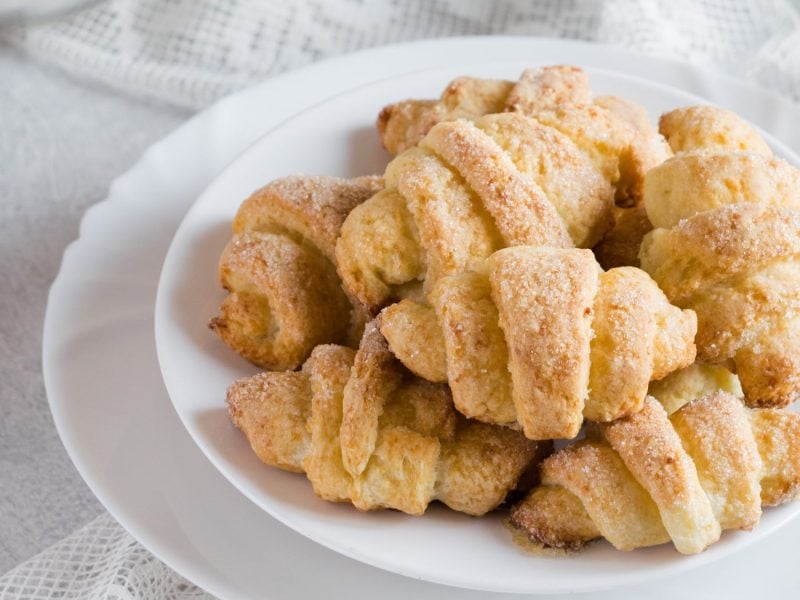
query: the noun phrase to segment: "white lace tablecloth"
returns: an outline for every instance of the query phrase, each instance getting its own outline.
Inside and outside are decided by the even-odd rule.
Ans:
[[[790,0],[581,0],[536,2],[508,0],[372,0],[296,0],[292,2],[259,2],[255,0],[110,0],[68,19],[14,33],[11,38],[35,56],[70,70],[140,94],[145,94],[187,107],[201,108],[213,100],[260,79],[329,56],[393,42],[453,35],[510,34],[573,38],[613,44],[647,53],[717,67],[756,81],[798,99],[800,95],[800,13]]]
[[[260,2],[256,0],[107,0],[70,16],[44,24],[0,31],[0,128],[0,251],[16,260],[0,261],[0,278],[5,282],[25,277],[29,287],[0,297],[0,394],[11,415],[0,422],[0,558],[26,553],[31,539],[40,539],[42,531],[72,523],[85,523],[98,509],[67,464],[47,416],[37,359],[41,311],[62,248],[75,234],[76,221],[89,202],[99,200],[106,186],[143,148],[194,109],[202,108],[217,98],[269,76],[325,57],[388,43],[441,36],[488,34],[534,35],[592,40],[727,71],[800,100],[800,0],[643,0],[499,1],[437,0],[295,0],[291,2]],[[198,598],[206,595],[156,560],[105,513],[0,577],[0,598],[10,600],[56,598]],[[95,102],[97,122],[116,123],[119,110],[127,117],[83,152],[93,166],[69,177],[66,169],[80,163],[80,153],[64,165],[47,166],[59,176],[25,172],[30,156],[42,163],[79,143],[70,137],[69,111],[59,109],[82,100]],[[25,66],[31,59],[79,77],[83,84],[61,83],[57,70]],[[48,213],[25,195],[38,198],[46,193],[62,203]],[[51,121],[29,124],[38,102]],[[47,148],[57,124],[64,148]],[[136,98],[155,99],[174,107],[145,107]],[[29,239],[41,239],[38,253],[23,246]],[[46,191],[42,182],[59,182]],[[46,478],[35,472],[44,465]]]

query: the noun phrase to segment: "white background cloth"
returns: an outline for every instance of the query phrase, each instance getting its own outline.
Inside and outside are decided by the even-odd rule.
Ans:
[[[196,598],[204,595],[149,555],[104,512],[72,468],[58,440],[49,415],[40,374],[40,333],[47,288],[55,275],[64,246],[76,237],[78,220],[86,208],[103,197],[110,181],[126,169],[142,150],[198,108],[227,93],[274,74],[329,56],[385,43],[440,36],[500,33],[596,40],[655,55],[679,58],[756,81],[800,101],[800,0],[607,1],[587,0],[536,2],[346,0],[275,2],[252,0],[110,0],[51,23],[0,32],[0,182],[0,316],[0,573],[0,598]]]
[[[263,2],[259,0],[110,0],[77,15],[45,26],[30,28],[11,36],[32,54],[77,73],[88,75],[127,89],[196,109],[223,95],[252,82],[324,57],[394,42],[451,35],[509,34],[575,38],[610,43],[650,54],[683,59],[696,64],[718,66],[800,99],[800,16],[789,0],[579,0],[538,2],[511,0],[300,0],[289,2]]]

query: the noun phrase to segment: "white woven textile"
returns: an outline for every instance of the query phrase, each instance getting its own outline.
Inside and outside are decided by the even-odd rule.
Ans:
[[[52,23],[6,31],[3,35],[41,60],[133,93],[197,109],[228,93],[266,77],[325,57],[388,43],[441,36],[484,34],[516,34],[595,40],[654,55],[677,58],[728,71],[800,100],[800,0],[672,0],[668,2],[613,0],[518,1],[418,0],[300,0],[273,2],[249,0],[109,0]],[[115,599],[183,599],[207,597],[152,556],[106,514],[0,578],[0,596],[3,600],[66,598]]]
[[[599,41],[655,55],[684,59],[697,64],[722,68],[800,100],[800,0],[557,0],[533,2],[526,0],[297,0],[288,1],[232,0],[108,0],[60,21],[10,33],[10,38],[36,56],[72,71],[142,94],[197,109],[234,90],[272,75],[325,57],[392,42],[452,35],[509,34],[560,37]]]
[[[197,588],[165,566],[136,541],[108,514],[104,514],[59,542],[0,577],[0,598],[7,600],[50,600],[54,599],[109,600],[195,600],[210,598],[208,594]]]

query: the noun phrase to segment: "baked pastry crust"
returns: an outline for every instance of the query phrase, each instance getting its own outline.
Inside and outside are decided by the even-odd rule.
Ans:
[[[516,113],[483,116],[472,121],[460,120],[439,123],[414,147],[397,156],[386,169],[386,189],[352,211],[344,223],[336,249],[337,268],[347,290],[373,312],[390,300],[405,296],[410,283],[423,281],[428,292],[442,276],[471,270],[497,249],[524,244],[563,247],[594,245],[612,225],[613,190],[582,151],[567,137],[555,129]]]
[[[752,529],[760,518],[761,508],[794,499],[800,489],[800,415],[773,409],[747,410],[735,396],[719,391],[686,404],[669,418],[657,400],[649,397],[642,411],[601,427],[602,435],[570,445],[544,461],[542,465],[542,484],[512,510],[511,522],[540,544],[575,550],[596,537],[605,537],[620,551],[672,541],[679,553],[696,554],[718,539],[723,529]]]
[[[351,502],[361,510],[392,508],[411,514],[422,514],[432,500],[439,500],[454,509],[472,515],[481,515],[500,505],[532,463],[549,451],[549,444],[532,442],[513,429],[468,421],[455,412],[447,385],[426,382],[409,374],[392,358],[375,322],[368,323],[358,351],[335,345],[318,345],[299,372],[267,372],[235,382],[228,390],[229,412],[234,423],[243,431],[257,456],[267,464],[292,471],[305,472],[319,497],[333,502]]]
[[[675,153],[685,152],[697,149],[716,151],[747,152],[769,156],[773,153],[768,144],[755,129],[734,112],[718,107],[707,105],[699,105],[675,109],[662,115],[659,120],[659,130]]]
[[[669,124],[670,139],[683,151],[648,173],[645,184],[645,206],[650,220],[656,228],[644,238],[640,253],[641,267],[650,273],[675,305],[696,310],[698,317],[698,359],[706,363],[731,364],[738,374],[749,406],[785,406],[800,397],[800,319],[795,314],[800,301],[798,258],[800,254],[800,171],[770,155],[720,150],[721,139],[731,146],[770,152],[753,130],[724,112],[720,125],[714,119],[721,118],[719,111],[707,108],[672,112],[662,121]]]
[[[228,346],[245,358],[264,368],[279,370],[297,368],[318,343],[347,342],[349,338],[357,340],[364,322],[364,314],[360,307],[351,303],[342,288],[334,267],[335,242],[344,219],[351,210],[384,186],[381,177],[362,177],[349,180],[317,176],[291,176],[274,181],[256,192],[242,204],[233,222],[233,237],[222,253],[219,265],[221,283],[229,293],[222,304],[219,315],[209,325]]]
[[[437,122],[462,118],[476,118],[489,113],[514,112],[535,118],[541,123],[556,128],[576,143],[615,189],[618,203],[622,206],[636,205],[640,200],[643,177],[647,170],[672,154],[669,147],[651,125],[644,109],[632,102],[611,96],[593,96],[586,73],[575,66],[557,65],[525,70],[517,82],[478,79],[462,77],[448,85],[439,100],[407,100],[384,107],[378,118],[377,127],[384,145],[394,155],[416,146]]]
[[[700,105],[676,109],[661,116],[658,128],[676,154],[694,151],[713,152],[746,152],[766,157],[755,161],[771,159],[772,153],[768,145],[756,130],[733,112],[711,106]],[[660,191],[661,197],[657,202],[651,202],[650,214],[660,222],[667,220],[673,224],[680,220],[681,197],[689,190],[699,189],[702,197],[711,203],[717,195],[711,189],[725,180],[732,165],[729,158],[719,157],[708,162],[708,170],[702,173],[689,168],[679,173],[684,164],[676,160],[669,162],[676,171],[664,178]],[[640,267],[638,253],[644,237],[653,227],[643,204],[629,208],[617,208],[615,212],[615,226],[594,249],[600,263],[606,269],[627,265]],[[752,173],[756,180],[744,180],[751,189],[742,196],[758,197],[769,184],[764,182],[763,172],[756,168]],[[652,173],[649,178],[651,187],[648,191],[652,195],[657,175]],[[770,166],[780,171],[785,166],[774,160]],[[719,177],[707,177],[713,171],[717,171]]]
[[[647,215],[655,228],[671,228],[699,213],[739,204],[755,204],[763,206],[800,206],[800,172],[783,160],[775,157],[749,153],[717,152],[697,150],[680,154],[653,169],[647,176],[645,194]]]
[[[673,307],[646,273],[628,266],[603,273],[589,250],[518,247],[498,251],[487,260],[480,270],[442,278],[430,295],[431,308],[406,299],[382,312],[381,329],[394,353],[412,372],[449,382],[457,409],[470,418],[501,424],[518,423],[529,439],[574,438],[584,420],[608,421],[641,409],[650,381],[694,362],[695,314]],[[433,328],[434,314],[439,327]]]

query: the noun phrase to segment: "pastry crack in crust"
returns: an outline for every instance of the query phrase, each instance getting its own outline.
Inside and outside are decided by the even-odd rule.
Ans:
[[[274,181],[256,192],[242,204],[233,222],[233,237],[223,251],[219,265],[221,284],[229,293],[221,305],[220,315],[211,320],[210,327],[235,351],[252,362],[265,368],[278,370],[295,368],[303,362],[318,343],[345,342],[350,338],[357,340],[365,318],[359,306],[351,303],[342,288],[334,267],[335,242],[346,215],[356,206],[382,188],[382,177],[362,177],[349,180],[316,176],[291,176]]]
[[[656,400],[648,397],[643,410],[601,427],[602,436],[572,444],[546,459],[541,466],[541,485],[533,489],[527,498],[512,509],[511,522],[539,544],[576,550],[595,538],[604,537],[620,551],[672,542],[680,553],[697,554],[716,541],[724,529],[752,529],[759,521],[762,506],[772,506],[795,498],[800,487],[800,415],[775,409],[748,410],[735,396],[719,390],[684,405],[670,417]]]
[[[641,267],[649,272],[676,305],[695,310],[698,316],[697,359],[708,363],[731,364],[738,373],[747,403],[752,406],[785,406],[800,397],[800,171],[774,156],[758,134],[733,114],[708,107],[693,107],[670,112],[661,119],[662,129],[679,154],[649,172],[645,181],[645,208],[655,229],[644,237],[640,251]]]
[[[574,438],[584,420],[609,421],[641,409],[650,382],[694,362],[695,313],[670,305],[653,280],[641,270],[626,266],[603,273],[589,250],[540,248],[522,246],[497,251],[477,270],[442,278],[429,295],[432,307],[407,299],[386,308],[381,315],[381,330],[394,354],[413,372],[434,381],[449,382],[456,408],[468,417],[497,424],[518,424],[529,439]]]
[[[455,510],[478,516],[496,508],[517,485],[520,478],[550,447],[548,443],[531,442],[512,429],[466,420],[455,412],[447,386],[424,381],[409,374],[392,358],[375,322],[369,322],[357,352],[343,346],[318,345],[299,372],[270,372],[239,380],[228,389],[228,402],[231,419],[244,433],[257,456],[267,464],[291,471],[305,472],[318,496],[328,501],[349,502],[361,510],[392,508],[411,514],[422,514],[430,502],[437,499]]]

